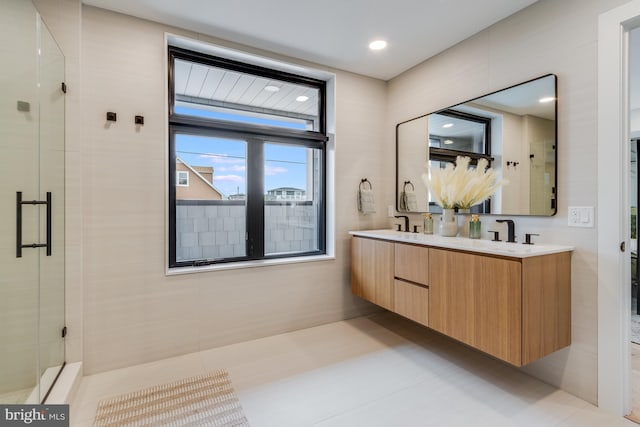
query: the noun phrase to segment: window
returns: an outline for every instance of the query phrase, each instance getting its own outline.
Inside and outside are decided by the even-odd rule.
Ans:
[[[451,110],[445,110],[429,115],[429,159],[446,162],[455,162],[456,156],[469,156],[474,164],[481,158],[487,158],[491,163],[490,149],[491,145],[490,132],[491,119],[467,113]]]
[[[197,266],[241,261],[326,254],[325,217],[326,157],[325,81],[269,69],[169,46],[169,159],[169,267]],[[181,170],[190,171],[187,177],[188,191],[179,190],[184,181]]]
[[[477,164],[478,159],[484,158],[488,160],[490,166],[493,159],[490,154],[491,140],[491,119],[466,112],[450,110],[448,109],[429,115],[429,167],[444,168],[447,163],[455,163],[457,155],[470,157],[472,166]],[[490,212],[490,199],[481,204],[472,207],[472,212],[477,213]],[[433,202],[429,202],[429,212],[440,213],[442,209]]]
[[[189,186],[189,176],[188,171],[177,171],[176,185],[179,186]]]

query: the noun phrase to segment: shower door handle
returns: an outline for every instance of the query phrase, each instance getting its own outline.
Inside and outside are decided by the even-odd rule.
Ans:
[[[22,248],[31,248],[46,247],[46,256],[51,256],[52,252],[52,192],[46,192],[46,201],[36,201],[38,200],[26,201],[22,201],[22,192],[16,192],[16,257],[18,258],[22,257]],[[38,243],[26,244],[22,244],[22,205],[46,205],[46,243],[42,244]]]

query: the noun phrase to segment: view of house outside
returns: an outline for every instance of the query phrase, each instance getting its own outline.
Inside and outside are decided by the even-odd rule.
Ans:
[[[213,168],[209,183],[222,193],[222,199],[239,200],[246,191],[246,142],[242,140],[206,137],[180,134],[176,138],[175,148],[177,157],[185,164],[192,168]],[[309,171],[310,149],[303,147],[272,143],[265,146],[265,195],[267,200],[285,200],[286,194],[281,194],[279,190],[292,187],[305,193],[310,192]],[[258,120],[260,124],[296,129],[306,129],[306,123],[285,122],[269,119],[241,117],[244,122],[252,122]],[[183,107],[176,107],[176,112],[212,118],[234,119],[234,115]],[[302,200],[300,191],[294,191],[290,200]]]
[[[178,261],[185,260],[228,258],[245,256],[247,163],[246,158],[246,141],[239,140],[178,134],[175,141],[176,157],[176,257]],[[313,203],[315,179],[319,176],[313,149],[273,143],[265,145],[264,181],[265,185],[265,254],[280,254],[314,250],[317,246],[317,205]]]

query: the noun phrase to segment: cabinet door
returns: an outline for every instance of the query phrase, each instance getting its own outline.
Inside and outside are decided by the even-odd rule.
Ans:
[[[571,345],[571,252],[557,254],[526,258],[523,261],[523,364],[527,364],[561,348]]]
[[[389,310],[393,310],[393,267],[394,269],[393,243],[365,238],[352,237],[352,259],[351,280],[352,290],[353,294],[357,295]]]
[[[426,326],[429,326],[428,321],[428,308],[429,292],[428,288],[401,280],[396,279],[394,282],[394,311],[399,314],[407,318]]]
[[[521,347],[522,343],[521,328],[522,297],[521,284],[521,263],[517,261],[435,249],[430,249],[429,256],[429,326],[436,330],[492,355],[515,365],[521,365]]]
[[[429,249],[425,247],[395,243],[395,250],[394,260],[395,268],[395,277],[408,281],[428,286],[428,253]]]

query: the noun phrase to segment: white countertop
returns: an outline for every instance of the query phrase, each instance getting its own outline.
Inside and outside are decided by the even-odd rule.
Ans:
[[[487,240],[463,238],[464,237],[445,237],[437,235],[429,235],[420,233],[402,232],[392,230],[384,229],[377,230],[350,231],[349,234],[356,236],[364,237],[415,244],[434,247],[440,247],[450,249],[455,249],[486,254],[498,255],[516,258],[524,258],[572,251],[576,248],[570,246],[540,244],[528,245],[516,243],[498,242]]]

